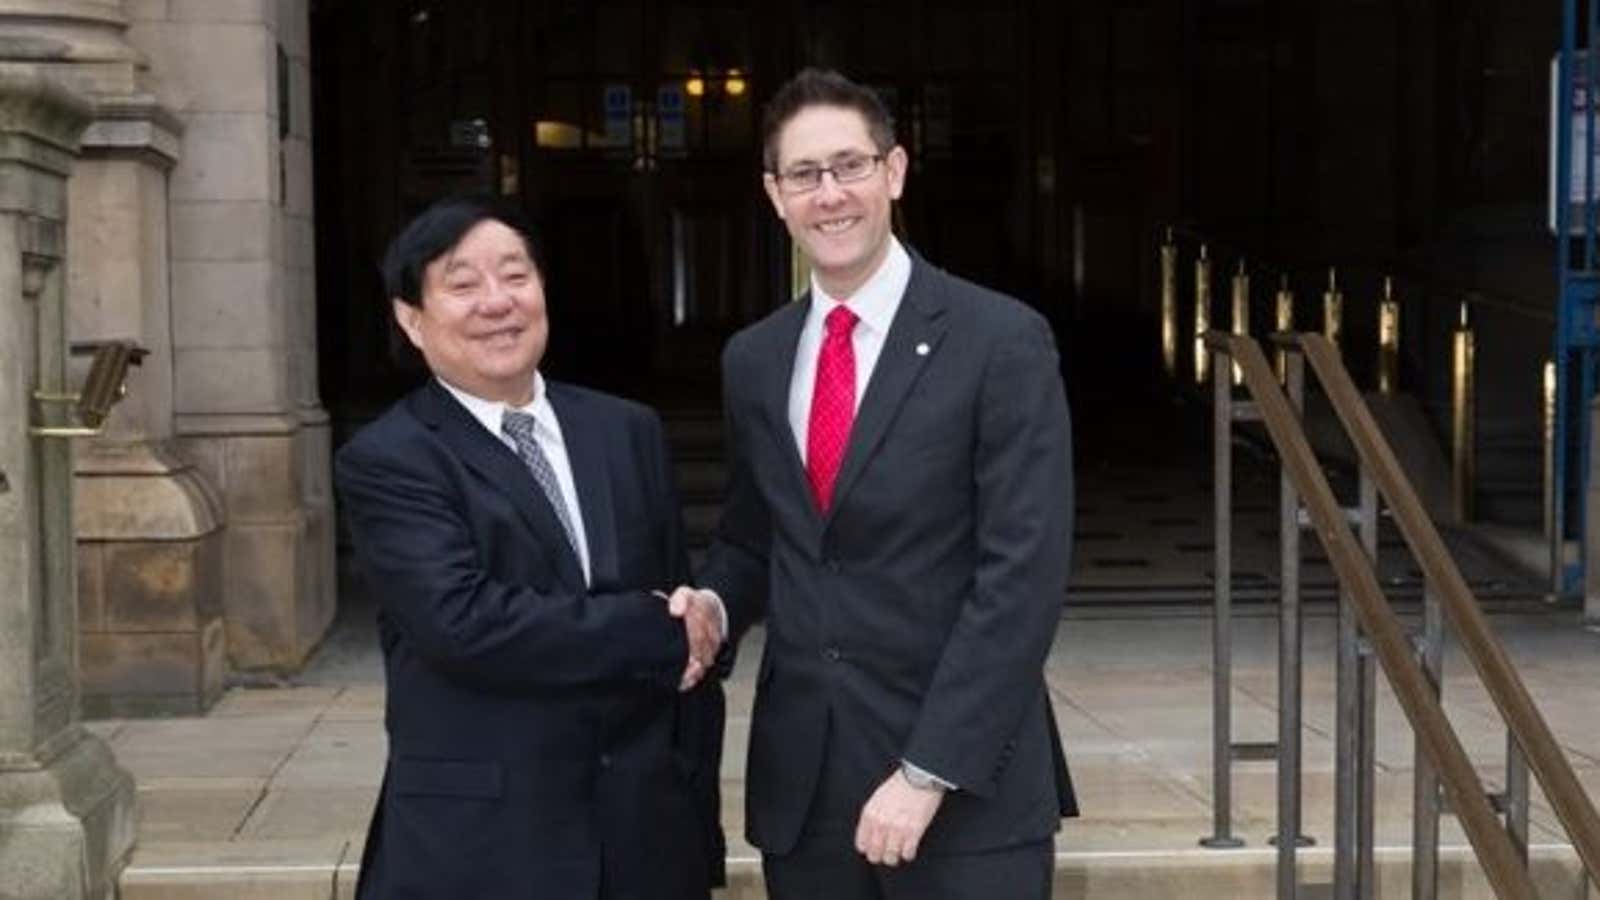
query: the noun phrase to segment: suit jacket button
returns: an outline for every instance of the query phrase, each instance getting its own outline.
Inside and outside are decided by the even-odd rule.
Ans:
[[[600,766],[603,768],[610,768],[612,761],[610,754],[601,754],[598,761]]]
[[[836,647],[828,647],[823,650],[823,654],[824,659],[830,662],[838,662],[841,658],[842,654]]]

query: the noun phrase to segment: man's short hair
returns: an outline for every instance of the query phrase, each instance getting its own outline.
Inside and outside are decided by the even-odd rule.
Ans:
[[[436,201],[407,224],[388,246],[381,267],[386,297],[399,299],[413,306],[421,306],[425,268],[454,247],[468,231],[482,222],[493,220],[505,225],[520,236],[536,268],[541,270],[530,228],[518,211],[488,194],[461,194]]]
[[[879,152],[885,153],[896,145],[893,117],[878,94],[870,88],[856,83],[834,70],[808,67],[797,74],[779,89],[766,106],[763,121],[763,163],[766,171],[775,172],[779,162],[779,138],[784,127],[805,108],[816,106],[831,106],[854,110],[865,119],[869,135]]]

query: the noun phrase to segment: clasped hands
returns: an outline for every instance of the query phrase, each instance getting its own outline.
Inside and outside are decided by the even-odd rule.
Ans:
[[[681,585],[669,595],[659,592],[655,594],[667,602],[669,614],[684,621],[688,646],[688,658],[678,689],[685,692],[694,688],[712,668],[724,637],[724,615],[720,601],[713,592]]]

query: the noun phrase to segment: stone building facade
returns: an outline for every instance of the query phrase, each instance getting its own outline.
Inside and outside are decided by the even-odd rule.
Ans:
[[[1155,367],[1157,235],[1185,222],[1254,261],[1270,260],[1312,300],[1336,259],[1349,286],[1351,322],[1370,321],[1380,272],[1408,270],[1406,342],[1416,392],[1435,416],[1446,393],[1443,341],[1463,290],[1525,298],[1534,312],[1550,307],[1552,244],[1542,227],[1546,62],[1559,34],[1556,6],[1466,3],[1085,2],[699,3],[655,0],[578,3],[484,0],[0,0],[0,59],[28,56],[93,103],[69,184],[67,295],[73,340],[133,339],[150,350],[102,437],[76,444],[82,673],[90,713],[203,709],[231,671],[280,674],[300,667],[331,623],[335,604],[334,518],[328,468],[330,445],[426,375],[418,360],[399,359],[373,261],[403,219],[445,191],[483,189],[512,197],[541,229],[553,332],[549,373],[714,419],[717,351],[726,336],[786,297],[792,265],[786,236],[759,190],[759,108],[789,73],[806,64],[834,65],[886,91],[917,168],[898,217],[911,244],[956,272],[1031,300],[1058,326],[1068,358],[1133,382]],[[1526,315],[1481,348],[1485,378],[1478,397],[1489,490],[1478,499],[1496,519],[1526,526],[1538,517],[1536,410],[1527,390],[1549,337],[1546,324]],[[313,97],[319,176],[313,180]]]
[[[200,711],[220,693],[226,671],[289,672],[301,665],[327,629],[335,607],[334,550],[327,419],[317,395],[308,0],[0,0],[0,58],[36,58],[47,74],[89,100],[93,112],[68,184],[66,291],[70,341],[129,339],[149,350],[100,436],[76,443],[76,530],[83,706],[91,714]]]

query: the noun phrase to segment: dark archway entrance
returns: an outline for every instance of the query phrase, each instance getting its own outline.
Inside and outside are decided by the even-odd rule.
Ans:
[[[517,199],[539,228],[546,252],[553,331],[548,371],[667,407],[714,409],[717,358],[726,336],[786,300],[793,277],[788,241],[759,187],[759,115],[771,91],[802,64],[833,65],[880,88],[893,109],[915,165],[900,224],[913,245],[954,271],[1031,299],[1059,322],[1068,308],[1066,223],[1055,151],[1060,78],[1047,51],[1064,31],[1053,5],[896,2],[872,6],[644,1],[586,2],[325,0],[314,5],[320,361],[325,402],[345,428],[361,423],[422,376],[419,362],[395,351],[373,266],[387,239],[406,217],[444,192],[477,188]]]

